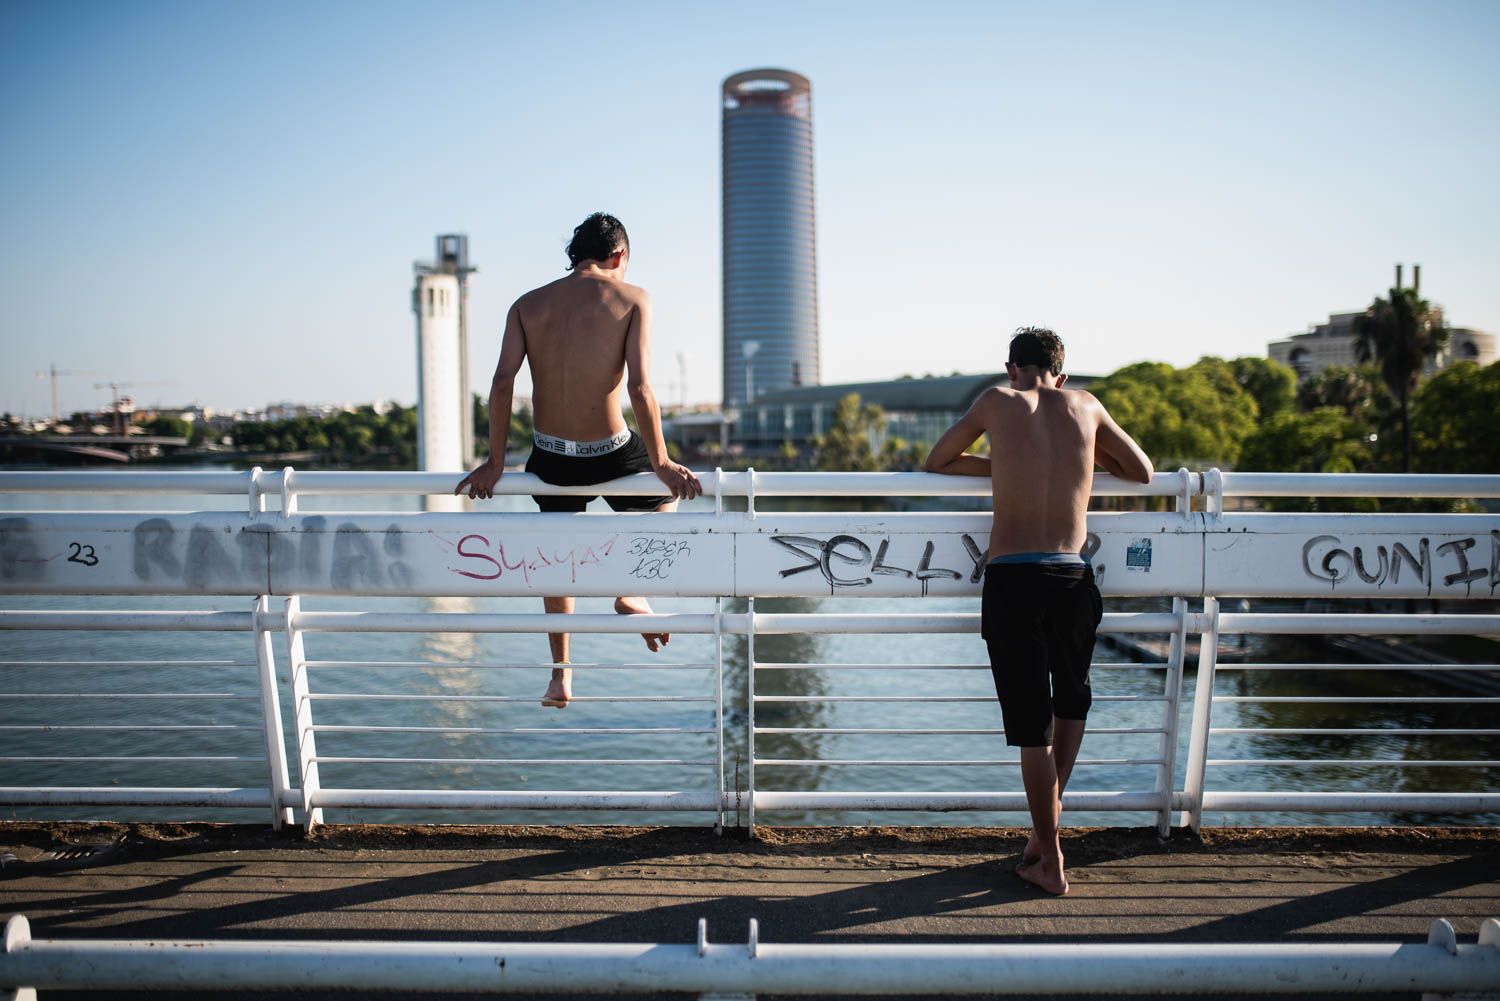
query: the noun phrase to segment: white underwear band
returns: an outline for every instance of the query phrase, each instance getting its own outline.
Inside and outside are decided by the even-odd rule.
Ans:
[[[533,433],[533,443],[536,448],[561,455],[584,457],[605,455],[613,452],[624,446],[629,440],[630,432],[628,428],[608,438],[589,441],[577,441],[550,435],[537,431]]]

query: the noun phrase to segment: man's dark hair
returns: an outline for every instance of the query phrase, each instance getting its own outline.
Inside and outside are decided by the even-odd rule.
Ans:
[[[1011,338],[1008,363],[1021,367],[1033,366],[1055,376],[1061,374],[1064,362],[1064,348],[1061,338],[1050,329],[1038,327],[1022,327]]]
[[[603,261],[620,251],[629,252],[629,239],[623,224],[615,217],[606,213],[596,212],[588,217],[576,227],[566,250],[570,263],[567,270],[571,270],[584,261]]]

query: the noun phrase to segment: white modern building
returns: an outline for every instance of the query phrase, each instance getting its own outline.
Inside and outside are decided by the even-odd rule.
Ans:
[[[1269,358],[1293,368],[1300,382],[1332,366],[1354,366],[1359,363],[1355,345],[1354,322],[1361,312],[1331,314],[1327,322],[1315,325],[1309,331],[1269,344]],[[1473,361],[1481,365],[1487,365],[1496,360],[1496,337],[1492,334],[1469,328],[1452,328],[1446,348],[1426,364],[1425,374],[1430,375],[1458,361]]]
[[[1312,326],[1308,331],[1270,344],[1267,352],[1271,359],[1286,365],[1296,371],[1299,382],[1334,366],[1352,367],[1359,364],[1354,326],[1362,311],[1331,314],[1327,322]],[[1450,328],[1450,337],[1444,350],[1427,362],[1423,374],[1430,375],[1458,361],[1472,361],[1482,366],[1496,360],[1496,335],[1469,328]],[[1412,290],[1420,291],[1421,264],[1413,266]],[[1395,265],[1395,289],[1403,288],[1403,264]]]

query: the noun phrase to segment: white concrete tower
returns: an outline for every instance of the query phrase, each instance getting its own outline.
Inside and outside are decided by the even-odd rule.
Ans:
[[[467,263],[467,236],[446,233],[437,237],[437,260],[431,264],[417,262],[412,304],[417,326],[418,396],[418,467],[425,471],[467,471],[473,462],[473,430],[467,366],[467,305],[468,277],[476,270]],[[460,505],[450,505],[434,496],[426,504],[428,510],[457,509]]]
[[[462,394],[460,329],[459,320],[460,286],[456,275],[439,273],[418,273],[413,294],[413,306],[417,323],[418,401],[418,466],[421,470],[453,472],[457,478],[465,464],[463,456],[463,426],[468,414]],[[427,510],[457,509],[462,506],[427,503]],[[431,497],[428,501],[441,501],[445,498]]]

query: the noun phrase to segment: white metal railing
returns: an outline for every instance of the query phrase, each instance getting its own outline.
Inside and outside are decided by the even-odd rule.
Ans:
[[[756,508],[764,497],[988,496],[986,481],[930,474],[710,473],[703,477],[714,511],[658,515],[418,514],[302,513],[300,497],[449,493],[455,474],[255,471],[135,473],[0,473],[0,493],[88,492],[246,496],[247,513],[0,513],[0,594],[246,594],[252,610],[0,610],[0,632],[122,630],[150,633],[249,633],[255,656],[176,661],[208,671],[254,669],[255,691],[138,691],[112,700],[118,706],[169,702],[259,706],[255,724],[145,720],[138,712],[116,723],[15,717],[17,704],[62,705],[99,698],[98,691],[18,691],[0,695],[0,736],[132,734],[153,742],[144,753],[6,753],[7,764],[117,765],[129,761],[231,769],[263,762],[264,784],[12,786],[0,789],[0,803],[16,806],[269,807],[275,823],[321,823],[323,809],[686,810],[714,815],[743,808],[753,829],[757,811],[1024,810],[1021,791],[785,790],[763,779],[810,769],[1012,767],[996,755],[993,699],[972,695],[785,695],[758,689],[757,678],[914,671],[914,664],[760,662],[756,637],[801,634],[929,635],[978,632],[977,613],[768,613],[755,610],[756,596],[969,594],[977,587],[986,518],[982,513],[783,513]],[[1068,810],[1150,811],[1164,834],[1174,810],[1196,828],[1205,812],[1500,812],[1500,794],[1487,782],[1478,791],[1437,793],[1211,788],[1211,777],[1248,766],[1467,768],[1484,777],[1499,763],[1488,757],[1395,758],[1218,752],[1257,740],[1404,738],[1500,738],[1500,728],[1483,727],[1229,726],[1213,717],[1248,702],[1355,705],[1346,697],[1249,698],[1217,691],[1219,674],[1312,668],[1313,664],[1218,664],[1221,634],[1500,635],[1500,615],[1221,612],[1219,595],[1491,598],[1500,579],[1500,519],[1486,515],[1290,515],[1223,513],[1224,496],[1363,496],[1500,497],[1500,477],[1219,473],[1178,470],[1143,486],[1097,476],[1095,494],[1170,498],[1170,513],[1090,515],[1090,545],[1105,593],[1169,598],[1172,611],[1107,613],[1101,635],[1163,634],[1169,641],[1152,664],[1096,664],[1101,680],[1161,670],[1159,690],[1099,694],[1095,703],[1156,712],[1144,725],[1094,725],[1088,743],[1115,742],[1121,750],[1083,755],[1079,768],[1134,767],[1151,777],[1135,788],[1067,793]],[[709,687],[683,695],[609,696],[611,706],[645,715],[608,726],[387,725],[369,719],[330,723],[328,712],[402,702],[445,701],[498,710],[531,699],[509,694],[374,692],[321,687],[375,668],[511,672],[548,666],[521,661],[310,658],[306,644],[322,634],[638,633],[648,628],[710,637],[710,658],[650,666],[710,675]],[[547,762],[605,771],[616,764],[697,774],[691,788],[577,790],[349,788],[327,782],[328,770],[372,765],[485,769]],[[624,592],[713,596],[713,610],[644,616],[304,610],[303,594],[616,594]],[[940,726],[768,725],[756,710],[802,703],[837,709],[940,703],[985,707],[985,722]],[[340,741],[401,736],[559,738],[571,748],[563,755],[388,753],[347,749]],[[726,779],[724,637],[745,637],[746,775],[730,789]],[[878,737],[881,754],[765,756],[761,737]],[[589,488],[554,488],[515,472],[501,479],[497,493],[640,493],[650,474]],[[256,753],[207,753],[180,740],[257,732]],[[32,665],[52,674],[99,661],[14,658],[0,651],[0,679]],[[918,738],[964,738],[977,752],[892,756]],[[609,757],[593,742],[622,734],[653,739],[651,753]],[[1191,717],[1182,722],[1185,654],[1195,639],[1200,648]],[[1368,664],[1375,670],[1488,671],[1496,664]],[[917,671],[971,675],[987,668],[974,662],[917,664]],[[698,721],[662,721],[661,710],[705,709]],[[641,541],[639,561],[610,546],[621,535]],[[746,613],[725,612],[725,595],[748,597]],[[644,664],[597,664],[600,671],[629,671]],[[1185,732],[1186,774],[1174,780]],[[433,538],[447,547],[417,550],[413,541]]]
[[[27,990],[185,990],[260,989],[399,991],[405,993],[683,993],[709,998],[815,994],[829,996],[1136,994],[1190,990],[1197,995],[1423,993],[1427,996],[1489,996],[1500,989],[1500,919],[1485,919],[1475,943],[1460,943],[1450,922],[1434,919],[1426,942],[1321,942],[1314,944],[1145,943],[903,944],[775,944],[760,941],[757,921],[751,918],[746,942],[709,943],[706,920],[698,921],[697,943],[417,942],[323,940],[187,941],[32,939],[25,916],[14,916],[6,925],[0,957],[0,984]]]

